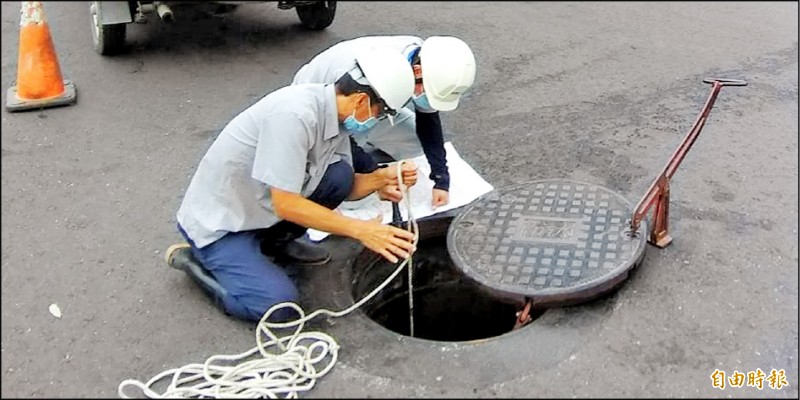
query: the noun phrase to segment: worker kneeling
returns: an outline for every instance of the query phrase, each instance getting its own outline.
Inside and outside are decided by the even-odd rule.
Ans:
[[[353,155],[349,136],[367,130],[378,121],[391,115],[409,101],[414,91],[413,69],[398,51],[373,48],[359,54],[356,66],[333,84],[307,84],[284,87],[269,94],[242,112],[226,125],[200,162],[177,213],[178,228],[188,243],[171,246],[166,255],[168,264],[187,273],[227,314],[247,320],[260,320],[266,311],[277,303],[298,301],[298,290],[281,264],[323,264],[331,258],[326,250],[303,239],[306,229],[311,228],[353,238],[393,263],[410,256],[413,248],[413,235],[407,231],[382,223],[381,215],[367,221],[350,218],[333,211],[343,200],[357,200],[377,191],[383,198],[396,197],[398,183],[395,168],[381,168],[369,173],[355,173],[353,167],[364,154]],[[416,165],[403,164],[403,183],[410,186],[417,182]],[[291,319],[293,312],[288,308],[272,315],[279,320]]]

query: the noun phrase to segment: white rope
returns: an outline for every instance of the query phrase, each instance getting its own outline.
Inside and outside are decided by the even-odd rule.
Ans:
[[[399,161],[396,166],[396,173],[398,177],[398,184],[399,188],[403,194],[403,198],[406,199],[406,207],[408,215],[408,221],[407,230],[415,234],[415,246],[418,238],[418,226],[412,212],[411,202],[408,191],[402,179],[402,165],[404,161]],[[410,256],[407,260],[408,264],[408,290],[409,312],[409,336],[415,337],[414,322],[413,286],[413,260]]]
[[[146,397],[155,398],[298,398],[298,393],[312,389],[317,380],[329,372],[337,361],[339,346],[333,337],[322,332],[301,332],[307,321],[324,314],[334,317],[342,317],[357,309],[386,287],[392,280],[396,278],[405,266],[409,264],[409,308],[413,311],[413,302],[411,284],[411,256],[408,256],[387,279],[366,296],[346,309],[338,311],[319,309],[307,315],[300,306],[292,302],[279,303],[267,310],[256,327],[256,347],[237,355],[213,355],[202,364],[195,363],[164,371],[145,383],[134,379],[123,380],[118,387],[118,395],[122,398],[130,398],[125,392],[125,387],[132,386],[139,388]],[[409,224],[408,229],[414,236],[413,242],[416,247],[419,236],[417,223],[412,214],[409,193],[402,181],[401,160],[397,165],[398,183],[407,207]],[[301,315],[299,319],[287,322],[266,322],[272,314],[284,308],[291,308]],[[169,385],[161,394],[151,387],[172,375]],[[293,328],[293,333],[279,337],[272,330]],[[413,313],[410,327],[413,337]]]

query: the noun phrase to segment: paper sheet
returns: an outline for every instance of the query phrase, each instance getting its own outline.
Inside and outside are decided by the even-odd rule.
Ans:
[[[418,179],[416,184],[410,188],[410,194],[413,217],[419,219],[466,205],[481,196],[493,190],[493,186],[487,182],[467,163],[460,157],[450,141],[445,146],[448,169],[450,174],[450,201],[448,205],[437,207],[435,211],[431,206],[433,181],[428,178],[430,174],[430,167],[424,154],[412,159],[418,167]],[[344,215],[363,220],[375,218],[380,212],[383,216],[383,223],[389,223],[392,219],[392,209],[390,201],[382,201],[374,193],[358,201],[342,203],[338,209]],[[327,237],[329,233],[312,229],[308,229],[308,234],[312,241],[319,241]],[[403,220],[408,220],[405,199],[399,204]]]

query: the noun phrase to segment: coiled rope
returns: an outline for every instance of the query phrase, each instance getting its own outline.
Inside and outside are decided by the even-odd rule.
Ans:
[[[298,304],[291,302],[279,303],[267,310],[256,327],[256,347],[237,355],[213,355],[202,364],[194,363],[161,372],[145,383],[132,379],[123,380],[118,387],[118,395],[122,398],[130,398],[125,392],[125,387],[132,386],[139,388],[146,397],[155,398],[297,398],[299,393],[312,389],[318,379],[327,374],[334,366],[338,358],[339,345],[331,335],[318,331],[302,332],[305,322],[323,314],[335,317],[345,316],[357,309],[372,298],[398,276],[408,263],[410,326],[413,337],[413,322],[412,257],[408,256],[387,279],[366,296],[346,309],[338,311],[319,309],[307,315]],[[408,190],[402,179],[402,160],[397,165],[398,184],[406,204],[409,222],[407,229],[414,234],[413,242],[415,247],[419,238],[418,225],[413,217]],[[297,319],[287,322],[266,322],[273,313],[284,308],[291,308],[301,316]],[[153,389],[154,385],[171,376],[170,384],[160,393]],[[279,337],[273,330],[294,328],[292,333]]]

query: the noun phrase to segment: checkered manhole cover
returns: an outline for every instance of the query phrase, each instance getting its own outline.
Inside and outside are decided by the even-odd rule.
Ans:
[[[451,223],[447,237],[448,250],[455,264],[464,274],[490,290],[517,297],[524,296],[539,305],[553,306],[573,304],[591,299],[613,289],[623,282],[631,268],[641,262],[646,246],[646,220],[640,225],[639,234],[633,237],[628,234],[632,207],[625,198],[610,190],[593,184],[563,180],[542,180],[490,192],[469,205]]]

